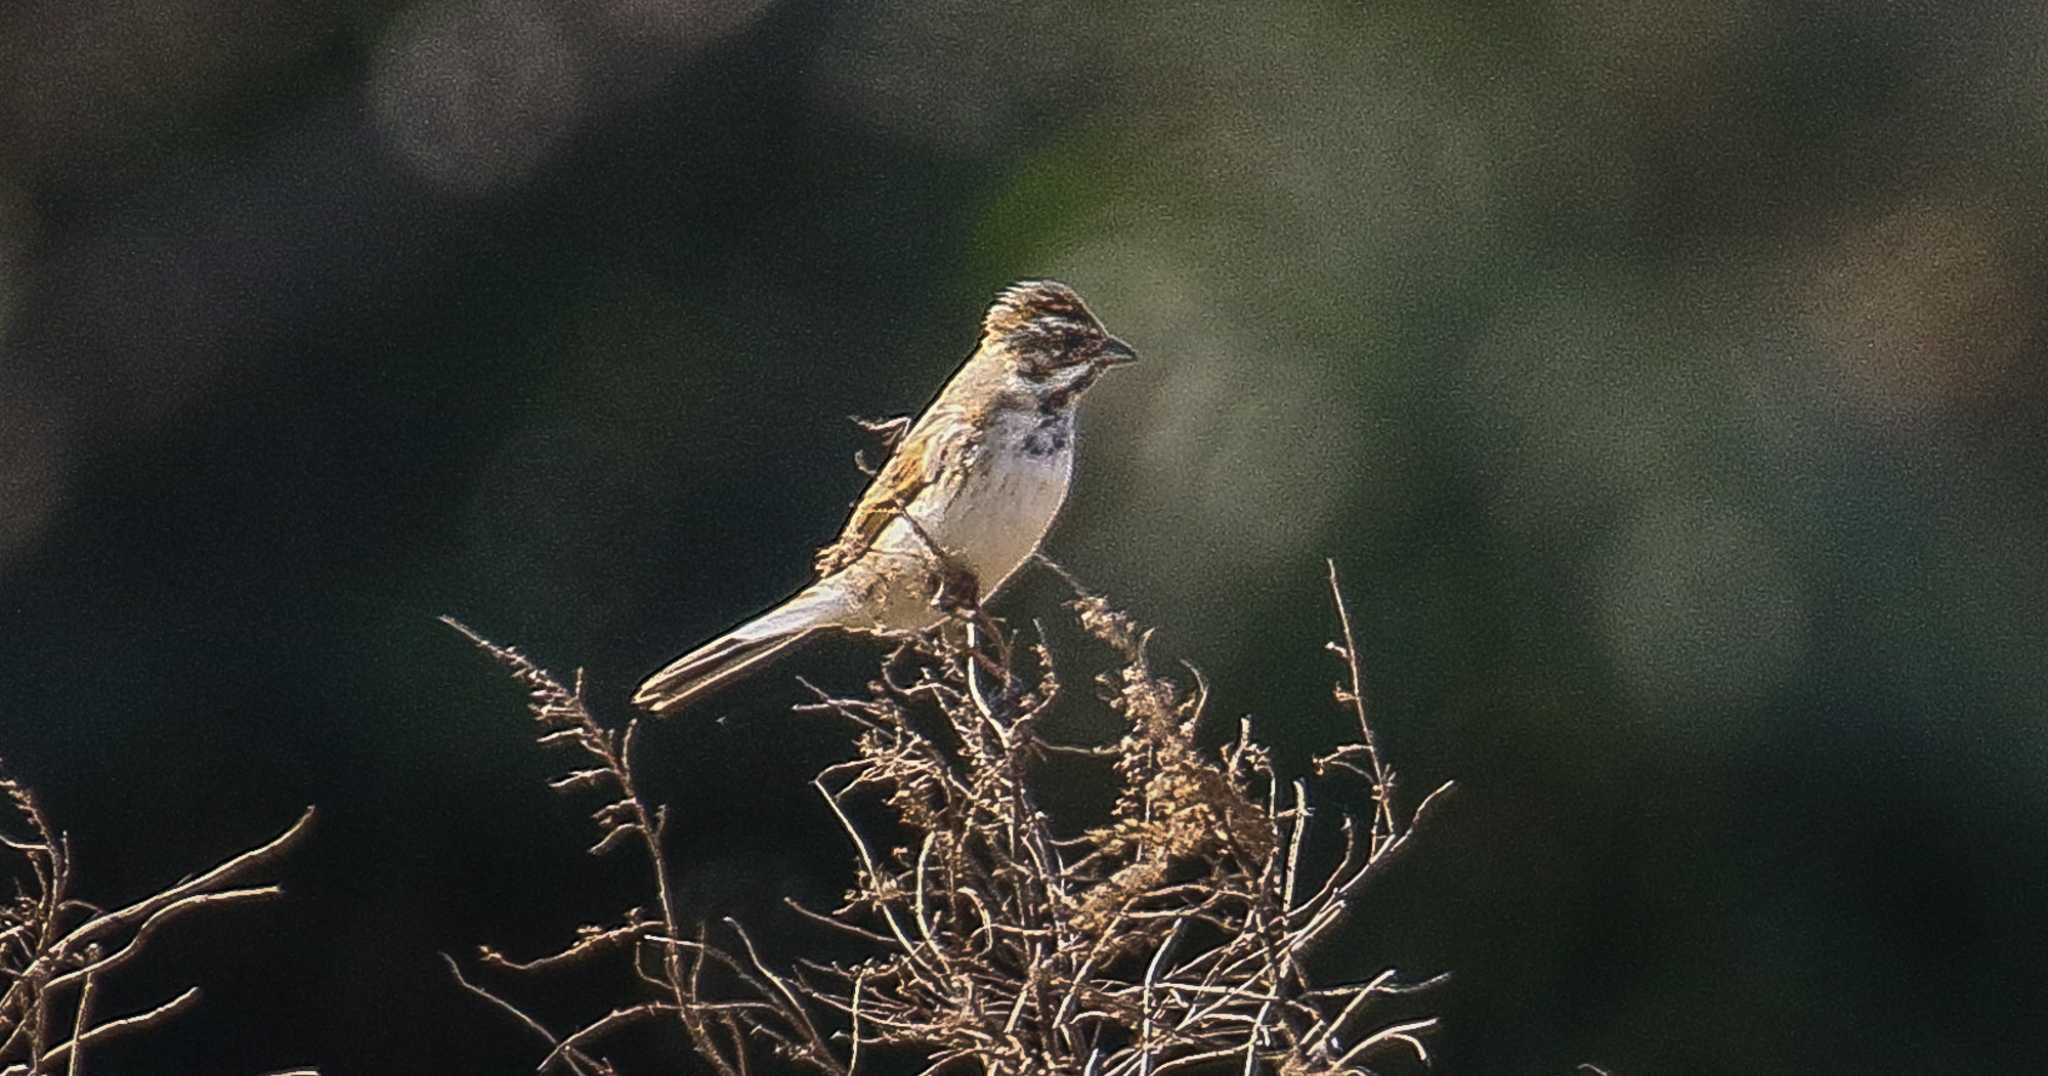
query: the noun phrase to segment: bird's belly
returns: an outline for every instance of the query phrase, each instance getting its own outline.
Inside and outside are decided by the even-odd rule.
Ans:
[[[993,592],[1038,548],[1065,499],[1071,472],[1071,453],[1061,453],[1043,456],[1009,453],[958,494],[950,510],[944,513],[931,529],[936,542],[973,573],[984,595]]]
[[[888,593],[875,595],[869,606],[882,626],[903,629],[921,628],[942,616],[931,604],[935,576],[931,573],[929,547],[935,543],[960,567],[972,573],[983,599],[989,596],[1036,551],[1064,501],[1071,476],[1072,452],[1064,446],[1053,452],[993,451],[954,483],[935,483],[910,506],[916,527],[899,518],[886,526],[874,545],[884,554],[878,588]]]

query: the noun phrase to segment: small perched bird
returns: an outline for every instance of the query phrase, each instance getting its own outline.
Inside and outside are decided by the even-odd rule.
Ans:
[[[656,713],[670,712],[820,630],[922,630],[993,593],[1036,550],[1065,499],[1072,471],[1077,400],[1105,369],[1135,360],[1133,349],[1106,330],[1070,287],[1051,281],[1026,281],[1002,291],[985,315],[977,348],[902,437],[855,507],[839,538],[817,555],[817,580],[780,604],[668,664],[641,684],[633,702]]]

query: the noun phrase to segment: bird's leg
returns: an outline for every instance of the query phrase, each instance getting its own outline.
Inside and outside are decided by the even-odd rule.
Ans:
[[[948,554],[935,557],[932,603],[934,607],[964,622],[970,627],[969,644],[971,659],[969,674],[972,679],[976,665],[1001,679],[1006,697],[1012,687],[1005,637],[980,604],[979,577]],[[994,640],[1003,651],[1000,659],[987,653],[978,637],[982,635]]]
[[[902,518],[923,542],[931,557],[930,602],[933,607],[989,634],[1002,646],[1001,662],[985,654],[970,632],[969,650],[974,657],[969,666],[970,688],[978,692],[978,685],[972,682],[974,666],[979,663],[1003,679],[1005,697],[1011,695],[1015,686],[1010,675],[1011,656],[1006,638],[982,609],[979,580],[973,571],[937,542],[910,513],[899,508]]]
[[[931,604],[940,611],[971,620],[980,615],[980,589],[978,579],[972,571],[950,556],[942,555],[935,558]]]

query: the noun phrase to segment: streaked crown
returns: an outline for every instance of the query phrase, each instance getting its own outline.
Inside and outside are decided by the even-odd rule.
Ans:
[[[1111,365],[1132,360],[1136,355],[1124,342],[1110,335],[1073,289],[1053,280],[1022,281],[1001,291],[983,319],[983,342],[1002,345],[1025,373],[1040,373],[1080,363]]]

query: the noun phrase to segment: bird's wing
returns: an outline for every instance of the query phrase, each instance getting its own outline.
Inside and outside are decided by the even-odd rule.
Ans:
[[[974,425],[936,410],[929,412],[902,438],[854,508],[840,538],[819,552],[815,566],[820,577],[836,573],[863,555],[892,519],[907,509],[926,488],[939,481],[949,468],[962,466],[966,458],[978,445],[981,437]]]

